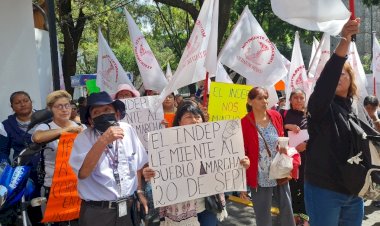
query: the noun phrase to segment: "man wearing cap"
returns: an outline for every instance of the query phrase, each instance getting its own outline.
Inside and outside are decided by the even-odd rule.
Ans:
[[[131,214],[132,196],[136,190],[139,198],[146,208],[146,201],[142,191],[141,174],[143,166],[148,162],[147,154],[135,131],[129,124],[117,121],[124,115],[122,115],[125,109],[124,103],[118,100],[113,101],[111,97],[105,92],[91,94],[87,100],[87,107],[85,116],[89,127],[75,138],[73,149],[70,158],[70,164],[74,171],[78,177],[78,193],[82,200],[79,221],[79,225],[132,225]]]

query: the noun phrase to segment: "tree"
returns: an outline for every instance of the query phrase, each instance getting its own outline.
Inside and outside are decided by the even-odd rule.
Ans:
[[[363,0],[363,3],[368,6],[375,5],[379,5],[380,4],[380,0]]]

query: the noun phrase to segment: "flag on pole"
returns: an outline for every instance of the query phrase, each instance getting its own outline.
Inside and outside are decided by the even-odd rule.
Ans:
[[[361,62],[360,57],[357,50],[355,42],[351,42],[350,49],[350,53],[348,59],[348,61],[352,67],[356,76],[355,75],[355,80],[358,90],[358,94],[360,98],[364,99],[368,94],[367,90],[366,89],[366,77],[364,69]]]
[[[247,6],[246,6],[226,43],[220,53],[219,58],[222,63],[237,72],[251,81],[257,86],[268,86],[273,85],[286,73],[286,69],[283,63],[281,55],[274,45],[270,41],[261,27]]]
[[[313,60],[312,65],[310,65],[308,76],[309,77],[313,78],[313,82],[315,85],[315,83],[318,79],[326,63],[330,58],[330,35],[326,33],[324,33],[322,37],[321,41],[318,46]]]
[[[128,78],[126,73],[112,51],[108,45],[101,32],[99,27],[98,36],[98,50],[97,71],[96,84],[100,89],[102,91],[106,91],[111,95],[117,93],[117,88],[119,84],[129,84],[134,90],[135,88]]]
[[[167,63],[167,66],[165,76],[168,81],[170,81],[171,80],[173,76],[172,71],[170,65],[170,63]]]
[[[217,53],[218,33],[218,24],[219,4],[219,0],[215,0],[214,3],[212,17],[212,25],[207,47],[207,53],[204,66],[205,66],[207,72],[208,72],[215,75],[217,71],[217,67],[218,63],[217,58]]]
[[[307,82],[307,77],[300,46],[300,43],[298,31],[295,34],[295,38],[292,53],[291,64],[290,69],[288,74],[286,90],[286,96],[287,106],[290,106],[288,105],[290,94],[291,92],[296,89],[301,89],[306,93],[307,97],[307,99],[310,95]]]
[[[373,54],[372,65],[372,69],[373,75],[376,81],[380,81],[380,46],[378,41],[376,37],[376,35],[374,32],[373,37]]]
[[[221,63],[220,62],[219,60],[217,64],[217,69],[215,77],[215,81],[218,82],[226,83],[230,83],[232,84],[233,82],[228,74]]]
[[[208,48],[209,40],[211,36],[212,28],[217,25],[218,21],[213,21],[214,17],[213,18],[214,13],[218,13],[218,3],[214,4],[215,0],[206,0],[203,4],[198,17],[194,25],[192,33],[183,53],[178,66],[171,80],[161,93],[155,107],[157,110],[157,108],[171,92],[185,86],[205,79],[206,69],[205,60],[209,50],[212,51],[212,47]]]
[[[314,57],[316,53],[316,51],[319,45],[319,41],[313,36],[313,41],[311,54],[309,62],[309,68],[310,70],[310,66],[312,62],[312,60]]]
[[[344,25],[348,20],[351,14],[349,10],[345,6],[341,0],[271,0],[271,4],[274,14],[278,16],[282,20],[286,22],[304,29],[308,30],[319,31],[327,33],[334,36],[339,34],[342,29]]]
[[[138,66],[143,83],[145,90],[152,90],[156,91],[161,92],[167,84],[167,81],[163,72],[152,51],[145,38],[139,29],[137,25],[129,13],[126,9],[124,9],[128,24],[128,28],[130,37],[133,45],[135,58]]]

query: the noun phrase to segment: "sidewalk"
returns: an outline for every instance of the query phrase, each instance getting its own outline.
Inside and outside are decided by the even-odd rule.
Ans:
[[[255,221],[253,208],[245,205],[227,200],[227,210],[229,215],[227,219],[218,225],[221,226],[256,226]],[[371,205],[371,201],[365,201],[365,214],[362,226],[380,226],[380,208],[375,207]],[[275,216],[272,218],[275,219]]]

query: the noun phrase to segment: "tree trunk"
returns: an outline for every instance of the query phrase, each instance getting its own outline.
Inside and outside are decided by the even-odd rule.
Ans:
[[[81,38],[87,18],[80,7],[79,14],[77,19],[75,25],[72,17],[72,13],[71,0],[59,0],[57,4],[58,4],[58,10],[60,26],[64,39],[64,49],[62,59],[62,68],[65,86],[67,91],[73,95],[73,89],[71,86],[71,76],[75,75],[79,42]]]

